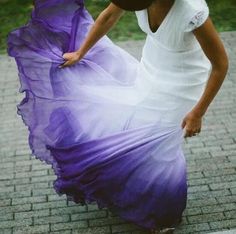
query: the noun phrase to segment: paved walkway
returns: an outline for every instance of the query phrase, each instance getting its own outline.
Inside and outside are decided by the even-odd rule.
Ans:
[[[4,54],[0,58],[0,189],[0,233],[45,233],[82,234],[86,233],[101,234],[112,233],[135,234],[146,234],[143,230],[116,217],[105,209],[99,211],[96,205],[82,206],[66,201],[65,196],[58,196],[52,188],[52,182],[56,178],[50,166],[32,157],[27,141],[29,132],[16,112],[16,104],[22,100],[24,95],[18,93],[19,85],[15,62]],[[224,233],[223,230],[232,230],[228,233],[236,233],[236,130],[236,32],[221,34],[230,56],[230,70],[227,78],[220,92],[209,109],[204,119],[202,134],[186,140],[184,148],[188,165],[188,201],[184,216],[183,222],[176,232],[177,234],[192,233],[200,233],[204,234],[213,232]],[[118,44],[139,58],[143,40],[139,42],[127,42]]]

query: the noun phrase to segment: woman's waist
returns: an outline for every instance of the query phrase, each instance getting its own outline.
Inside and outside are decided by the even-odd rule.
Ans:
[[[151,63],[142,58],[139,65],[139,69],[138,72],[141,79],[145,79],[154,84],[152,85],[156,85],[155,84],[159,86],[163,85],[178,86],[184,87],[185,86],[193,86],[202,85],[206,82],[209,77],[210,72],[208,68],[199,67],[191,69],[192,68],[185,69],[181,67],[172,66],[166,67],[160,67],[159,65],[155,66]]]
[[[194,61],[188,61],[184,62],[183,60],[175,61],[173,62],[169,60],[164,61],[161,57],[157,60],[156,61],[150,58],[143,56],[142,55],[139,66],[144,67],[142,68],[146,70],[152,74],[166,74],[173,75],[180,74],[184,76],[186,74],[191,74],[202,73],[206,72],[207,73],[211,70],[211,66],[210,62],[206,61],[202,61],[198,60]]]

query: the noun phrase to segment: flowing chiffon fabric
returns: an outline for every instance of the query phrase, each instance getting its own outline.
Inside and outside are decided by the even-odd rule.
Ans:
[[[17,106],[17,113],[21,116],[29,131],[29,144],[33,154],[38,159],[52,165],[57,178],[54,182],[54,188],[59,195],[66,194],[67,198],[79,204],[97,202],[99,208],[108,207],[122,218],[131,221],[144,228],[151,228],[174,225],[181,216],[186,206],[187,191],[186,174],[186,163],[181,145],[183,141],[183,130],[180,125],[180,120],[196,100],[185,98],[188,102],[187,109],[182,96],[177,107],[176,97],[165,91],[161,85],[158,89],[153,88],[153,84],[145,78],[142,64],[122,49],[114,44],[106,35],[87,53],[83,59],[73,66],[62,69],[57,67],[64,62],[62,55],[66,52],[73,51],[79,48],[94,21],[84,5],[84,0],[36,0],[31,19],[26,25],[15,30],[8,34],[8,54],[15,58],[18,68],[21,87],[19,91],[25,93],[25,97]]]

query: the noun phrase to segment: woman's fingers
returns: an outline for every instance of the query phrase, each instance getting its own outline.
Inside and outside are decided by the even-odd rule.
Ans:
[[[202,118],[198,116],[195,116],[197,115],[193,113],[195,112],[191,112],[187,114],[183,120],[182,124],[182,128],[185,128],[185,132],[184,137],[190,137],[195,136],[199,134],[201,130],[201,124]]]
[[[185,137],[184,135],[185,138],[190,137],[192,137],[193,133],[193,131],[186,129],[185,132]]]
[[[70,61],[66,61],[65,63],[59,66],[59,68],[63,68],[67,66],[71,65]]]
[[[183,119],[181,126],[183,130],[186,124],[185,118],[184,120]]]
[[[198,135],[201,131],[201,129],[196,129],[198,130],[194,129],[196,130],[191,129],[187,129],[186,128],[184,137],[187,138],[185,137],[190,137]]]
[[[63,64],[58,67],[61,68],[62,68],[73,65],[74,63],[75,65],[75,62],[70,60],[67,61]]]
[[[62,68],[73,65],[77,62],[79,61],[79,57],[77,53],[73,52],[71,53],[66,53],[62,55],[64,56],[62,56],[64,60],[66,60],[63,64],[58,67],[61,68]]]

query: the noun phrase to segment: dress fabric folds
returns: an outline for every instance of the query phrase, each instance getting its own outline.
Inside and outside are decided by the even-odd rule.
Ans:
[[[209,74],[209,64],[189,29],[191,21],[202,4],[184,5],[192,9],[192,15],[176,14],[185,0],[176,0],[175,4],[161,26],[155,34],[148,29],[146,10],[135,12],[140,26],[147,34],[141,62],[137,60],[105,36],[75,65],[61,69],[57,67],[64,62],[62,54],[78,49],[86,36],[94,21],[85,6],[83,0],[35,0],[35,6],[30,19],[27,24],[9,33],[7,40],[9,55],[15,58],[18,67],[20,84],[19,92],[25,92],[25,97],[17,106],[17,112],[29,130],[29,145],[35,157],[51,165],[57,177],[53,185],[55,190],[59,195],[66,194],[67,199],[82,205],[97,202],[99,208],[107,207],[123,218],[145,228],[174,226],[186,207],[187,194],[186,163],[182,148],[183,139],[182,118],[193,106],[201,95]],[[190,24],[183,24],[182,34],[173,29],[169,36],[165,33],[176,16],[183,22],[189,21]]]

